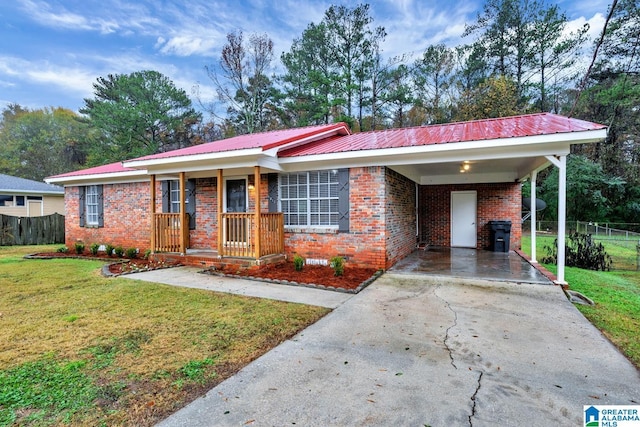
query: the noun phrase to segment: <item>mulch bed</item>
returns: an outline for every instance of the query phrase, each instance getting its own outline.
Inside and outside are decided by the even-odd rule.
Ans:
[[[383,271],[370,268],[363,268],[345,265],[343,276],[335,276],[334,271],[330,266],[316,265],[305,265],[302,271],[296,271],[293,262],[285,262],[256,267],[244,267],[232,264],[226,264],[219,268],[210,267],[202,272],[206,274],[226,275],[283,284],[304,286],[350,293],[357,293],[380,276]],[[182,264],[163,261],[153,261],[141,258],[131,259],[121,258],[114,256],[110,257],[103,253],[96,255],[86,252],[82,254],[55,252],[30,254],[24,258],[37,259],[70,258],[94,260],[107,262],[103,269],[103,275],[108,276],[114,276],[177,266]]]
[[[305,265],[301,271],[296,271],[293,262],[285,262],[256,267],[242,268],[228,263],[221,268],[211,268],[202,272],[210,274],[230,275],[236,277],[255,279],[271,282],[320,288],[352,293],[356,293],[380,276],[383,271],[370,268],[362,268],[345,265],[343,276],[335,276],[334,271],[330,266],[316,265]]]

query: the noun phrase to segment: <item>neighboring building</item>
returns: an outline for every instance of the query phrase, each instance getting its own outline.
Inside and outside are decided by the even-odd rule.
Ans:
[[[58,213],[64,216],[64,188],[59,186],[12,176],[0,174],[0,214],[21,217],[30,217],[43,216]]]
[[[47,178],[47,182],[65,185],[67,245],[80,240],[86,243],[108,243],[158,252],[210,255],[196,260],[202,265],[219,258],[242,257],[259,260],[268,255],[296,253],[319,262],[339,254],[355,265],[387,268],[413,251],[417,244],[485,249],[490,246],[490,220],[511,221],[510,248],[521,247],[521,181],[531,177],[534,198],[536,173],[551,164],[560,169],[559,217],[564,217],[565,199],[566,157],[572,144],[598,142],[606,136],[606,126],[549,114],[534,114],[504,118],[352,134],[346,123],[340,123],[246,135]],[[561,257],[557,280],[565,280]]]

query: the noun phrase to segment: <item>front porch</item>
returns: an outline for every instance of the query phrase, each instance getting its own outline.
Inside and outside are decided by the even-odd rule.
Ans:
[[[251,261],[259,264],[271,257],[284,254],[284,215],[280,212],[261,212],[261,176],[260,167],[255,166],[253,176],[248,176],[249,189],[242,189],[243,202],[235,204],[232,210],[228,205],[229,195],[224,193],[226,186],[222,169],[218,170],[215,187],[216,213],[212,216],[213,222],[200,224],[215,226],[208,233],[200,234],[200,240],[193,247],[190,234],[190,230],[196,227],[195,198],[192,204],[192,210],[188,210],[188,191],[195,193],[195,186],[192,191],[187,189],[186,172],[180,172],[177,177],[177,192],[178,200],[167,198],[168,186],[163,184],[162,207],[163,212],[156,212],[159,207],[156,195],[158,188],[156,175],[150,175],[151,207],[150,247],[153,254],[173,254],[170,258],[175,259],[175,255],[179,255],[190,261],[185,263],[196,265],[191,258],[199,257],[204,259],[196,262],[207,266],[214,258],[218,263],[224,258]],[[250,192],[253,197],[249,200]]]

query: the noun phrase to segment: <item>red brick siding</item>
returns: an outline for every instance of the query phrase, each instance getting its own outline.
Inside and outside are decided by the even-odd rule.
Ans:
[[[521,243],[521,185],[517,183],[491,183],[484,184],[445,185],[433,186],[420,186],[419,197],[420,235],[424,243],[437,246],[450,246],[450,217],[451,191],[466,191],[473,190],[477,191],[477,226],[478,234],[477,249],[487,249],[491,246],[489,221],[496,220],[510,220],[512,224],[510,239],[510,249],[519,248]]]
[[[190,247],[198,249],[217,249],[217,233],[218,229],[217,212],[218,197],[217,194],[217,178],[200,178],[196,180],[196,228],[190,231]]]
[[[416,188],[414,182],[392,170],[386,168],[386,230],[386,250],[387,254],[386,269],[409,254],[415,249],[416,243]]]
[[[138,248],[142,254],[150,245],[150,223],[149,214],[150,194],[148,181],[140,183],[110,184],[103,185],[104,227],[80,227],[79,212],[79,187],[66,187],[65,192],[65,200],[66,214],[65,223],[66,245],[71,249],[77,241],[84,242],[86,246],[94,243],[103,244],[109,244],[126,248]]]
[[[345,257],[350,265],[387,268],[411,252],[415,246],[415,188],[412,181],[384,167],[350,168],[349,179],[349,191],[350,217],[348,233],[328,232],[324,233],[304,232],[287,232],[285,238],[285,249],[288,256],[297,253],[306,258],[327,260],[336,255]]]

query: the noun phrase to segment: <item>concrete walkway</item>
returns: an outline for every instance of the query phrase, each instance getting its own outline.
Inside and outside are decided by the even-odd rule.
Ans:
[[[184,287],[188,287],[255,297],[320,306],[328,308],[336,308],[355,294],[342,293],[298,286],[283,285],[243,279],[211,275],[199,273],[203,268],[191,267],[175,267],[175,268],[155,270],[120,276],[131,279],[147,281]]]
[[[640,374],[567,300],[559,287],[387,273],[355,297],[349,295],[327,316],[247,366],[237,374],[159,424],[163,427],[192,426],[392,426],[514,426],[583,425],[583,405],[640,404]]]

